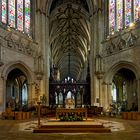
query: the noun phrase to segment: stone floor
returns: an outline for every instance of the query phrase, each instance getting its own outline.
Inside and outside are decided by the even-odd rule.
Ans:
[[[20,127],[24,124],[34,121],[36,120],[24,121],[6,120],[0,120],[0,140],[140,140],[140,121],[122,120],[123,119],[113,118],[107,118],[104,117],[100,118],[94,118],[100,122],[102,121],[105,122],[115,122],[123,125],[125,129],[120,131],[112,131],[112,132],[108,134],[109,133],[100,134],[96,133],[84,134],[35,134],[31,132],[33,131],[21,131]],[[111,124],[112,126],[112,123]]]

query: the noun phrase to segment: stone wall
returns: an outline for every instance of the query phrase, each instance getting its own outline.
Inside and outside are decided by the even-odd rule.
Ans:
[[[25,73],[29,73],[26,75],[30,74],[29,76],[33,78],[29,80],[32,83],[29,83],[31,87],[34,80],[32,79],[35,79],[33,75],[34,75],[35,69],[35,60],[36,54],[38,47],[38,45],[31,37],[24,34],[9,27],[0,27],[0,112],[1,112],[5,109],[5,105],[6,83],[6,79],[8,75],[8,72],[10,72],[12,66],[17,64],[18,65],[22,65],[24,69],[20,69]],[[33,94],[33,90],[29,86],[29,90],[30,94],[32,94]],[[30,95],[29,99],[30,97],[30,100],[32,96]],[[23,70],[26,69],[26,71]]]

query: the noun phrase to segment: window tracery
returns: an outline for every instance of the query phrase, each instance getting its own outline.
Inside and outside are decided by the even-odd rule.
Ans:
[[[0,5],[0,22],[3,24],[7,24],[5,25],[12,27],[10,28],[14,28],[25,33],[29,35],[31,33],[30,29],[31,23],[30,24],[31,18],[31,0],[1,0]]]
[[[140,17],[140,0],[109,0],[109,34],[114,34],[114,32],[118,31],[126,27],[130,26],[131,23],[139,21]]]

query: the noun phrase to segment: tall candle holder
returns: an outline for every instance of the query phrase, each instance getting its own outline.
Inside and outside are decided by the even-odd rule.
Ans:
[[[40,124],[40,106],[41,102],[39,101],[37,102],[38,106],[38,127],[39,129],[41,125]]]

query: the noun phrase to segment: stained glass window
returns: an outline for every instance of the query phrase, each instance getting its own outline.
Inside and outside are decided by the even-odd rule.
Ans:
[[[116,16],[117,20],[117,28],[118,30],[122,28],[123,26],[123,0],[117,0],[117,6],[116,4],[117,10],[117,18]]]
[[[23,0],[17,0],[17,29],[21,31],[23,31]]]
[[[140,21],[140,0],[109,0],[109,34],[112,34],[112,32],[117,31],[120,29],[124,28],[122,27],[126,27],[132,24],[130,24],[130,23],[138,21]]]
[[[115,25],[116,27],[115,20],[115,0],[110,0],[109,6],[110,4],[109,11],[109,22],[110,20],[109,25],[109,30],[112,31],[110,32],[115,31]]]
[[[126,26],[130,24],[132,19],[132,1],[130,0],[125,0],[125,24]]]
[[[11,27],[16,28],[20,31],[24,31],[26,34],[30,34],[30,26],[31,18],[30,20],[31,16],[31,0],[0,0],[0,22],[4,23],[5,24],[10,26]]]
[[[25,32],[28,33],[30,32],[30,0],[25,0]]]
[[[6,0],[2,0],[1,7],[2,11],[1,9],[2,13],[2,21],[3,23],[7,23],[7,7]]]
[[[8,3],[9,1],[8,6],[8,22],[9,26],[10,26],[15,28],[15,0],[9,0]]]
[[[134,0],[134,20],[137,21],[140,17],[140,0]]]

